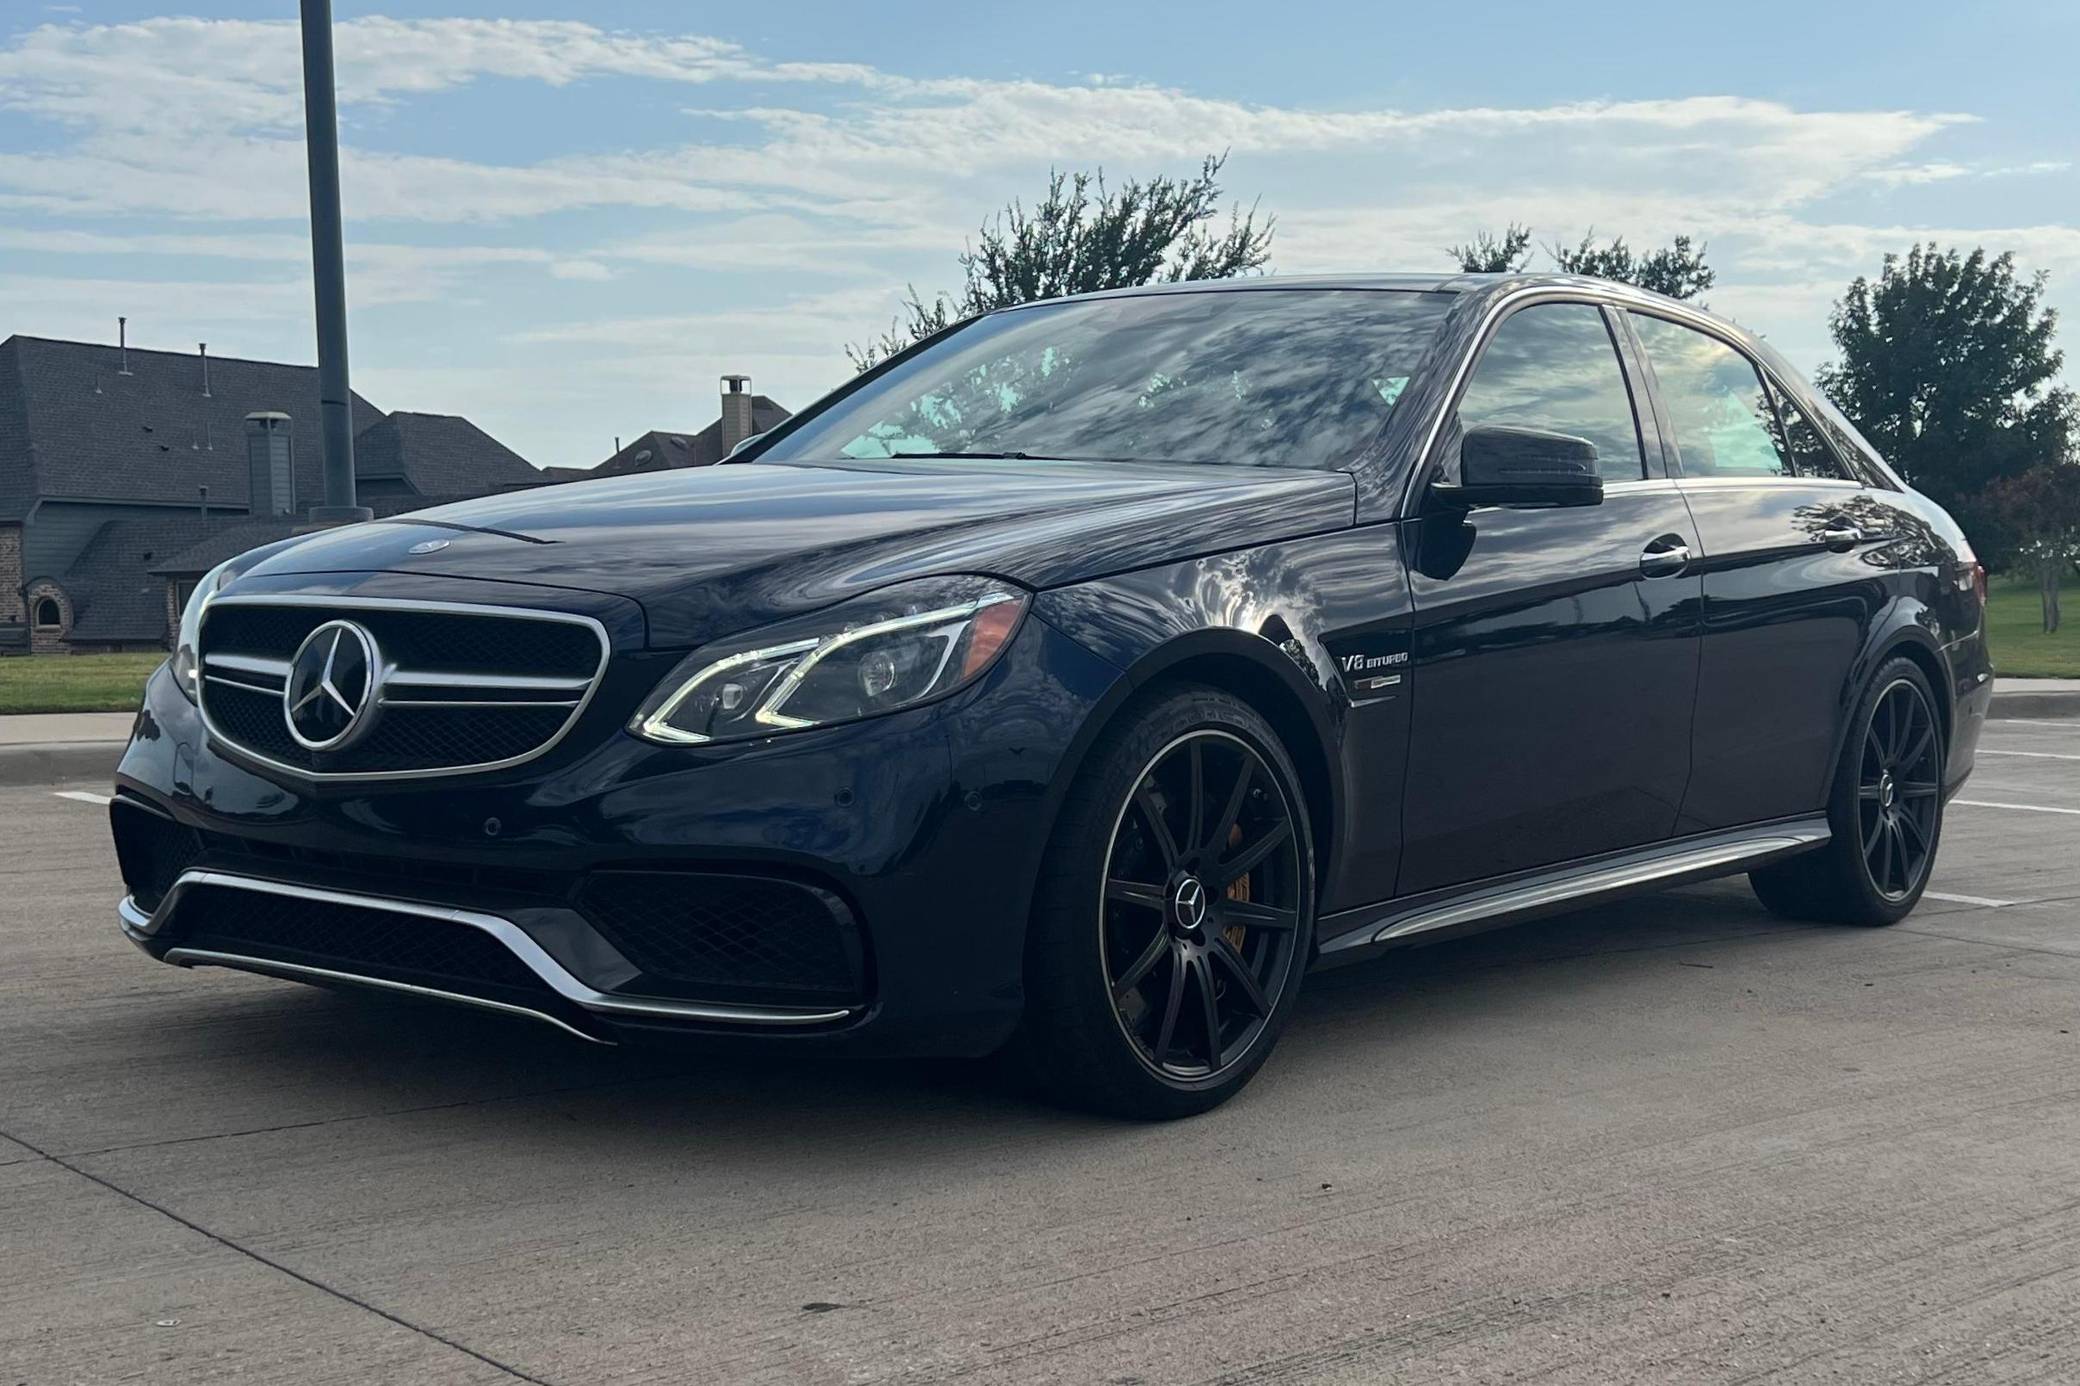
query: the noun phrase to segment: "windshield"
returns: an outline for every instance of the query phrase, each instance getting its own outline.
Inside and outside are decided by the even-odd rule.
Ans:
[[[1451,303],[1451,295],[1431,292],[1309,289],[1160,294],[1047,305],[1001,312],[978,319],[812,417],[762,455],[760,460],[819,460],[933,456],[1246,464],[1301,468],[1336,466],[1346,461],[1385,421]]]

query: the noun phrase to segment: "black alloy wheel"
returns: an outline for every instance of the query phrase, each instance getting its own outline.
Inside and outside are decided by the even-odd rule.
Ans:
[[[1889,685],[1879,697],[1866,727],[1857,790],[1860,841],[1874,888],[1889,901],[1903,900],[1921,884],[1932,859],[1940,797],[1939,737],[1934,712],[1920,686],[1902,678]]]
[[[1245,1055],[1267,1022],[1294,969],[1301,900],[1299,847],[1291,808],[1263,757],[1239,736],[1209,728],[1181,736],[1157,753],[1120,809],[1108,852],[1100,911],[1101,949],[1116,1020],[1142,1061],[1167,1078],[1201,1079],[1220,1074]]]
[[[1895,923],[1916,907],[1929,878],[1941,836],[1947,744],[1931,685],[1918,665],[1902,656],[1885,662],[1859,699],[1833,780],[1827,807],[1831,838],[1824,847],[1751,871],[1749,879],[1759,899],[1773,912],[1790,918],[1871,925]]]
[[[1026,1014],[1012,1050],[1034,1082],[1060,1101],[1127,1117],[1167,1119],[1206,1111],[1238,1092],[1264,1062],[1291,1013],[1314,948],[1315,868],[1312,832],[1298,773],[1276,733],[1252,707],[1227,692],[1187,684],[1156,693],[1101,734],[1065,799],[1038,881],[1026,952]]]

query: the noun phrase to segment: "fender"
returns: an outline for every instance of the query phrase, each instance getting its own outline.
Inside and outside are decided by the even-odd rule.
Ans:
[[[1951,660],[1932,631],[1942,629],[1938,614],[1913,595],[1896,595],[1870,627],[1862,648],[1851,665],[1838,696],[1836,725],[1828,763],[1837,764],[1850,729],[1850,720],[1857,703],[1882,663],[1908,646],[1927,656],[1943,675],[1930,679],[1947,742],[1952,736],[1956,720],[1954,680],[1948,675]]]

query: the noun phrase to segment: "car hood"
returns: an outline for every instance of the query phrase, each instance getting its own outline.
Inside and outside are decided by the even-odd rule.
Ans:
[[[1038,590],[1187,557],[1346,527],[1353,522],[1354,486],[1348,474],[1236,466],[1021,463],[941,463],[727,465],[549,486],[419,511],[403,517],[316,533],[265,557],[247,572],[255,575],[387,571],[557,586],[625,596],[643,605],[654,646],[690,647],[909,578],[967,572],[995,575]]]

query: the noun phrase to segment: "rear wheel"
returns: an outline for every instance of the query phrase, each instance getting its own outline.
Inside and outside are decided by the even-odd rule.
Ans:
[[[1314,898],[1311,830],[1292,763],[1271,728],[1246,704],[1217,690],[1186,688],[1167,693],[1104,734],[1064,807],[1036,901],[1027,957],[1027,1014],[1016,1047],[1028,1071],[1052,1095],[1077,1105],[1138,1118],[1177,1118],[1212,1108],[1239,1090],[1265,1061],[1292,1008],[1312,949]]]
[[[1887,662],[1862,698],[1834,778],[1828,809],[1832,838],[1827,848],[1750,873],[1755,894],[1771,910],[1787,917],[1872,925],[1892,924],[1913,910],[1925,888],[1940,839],[1943,808],[1941,791],[1945,749],[1933,693],[1918,665],[1903,658]]]

